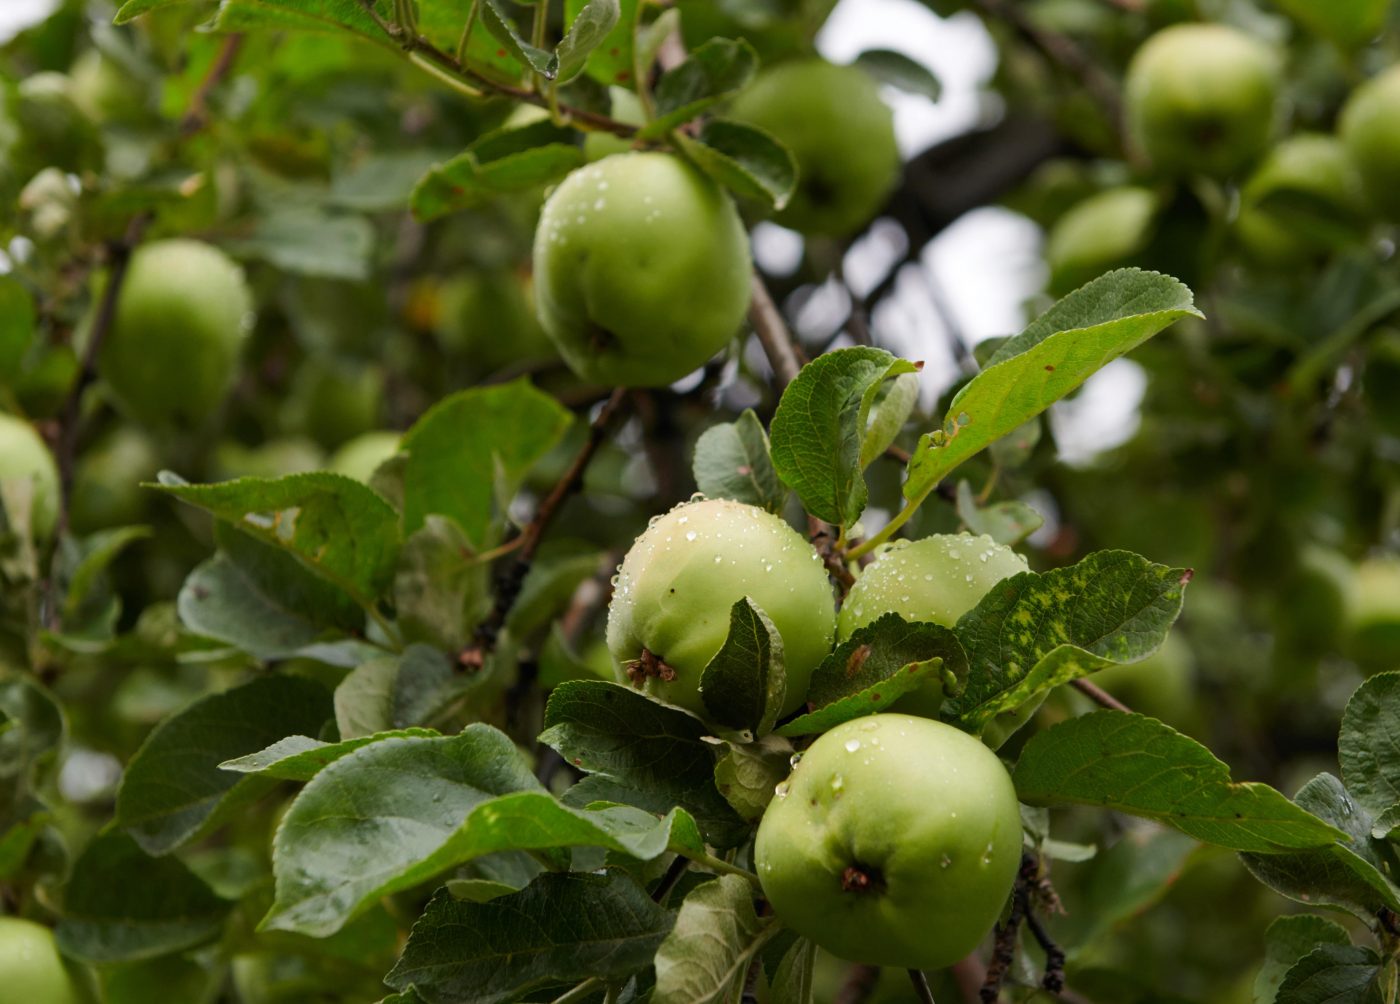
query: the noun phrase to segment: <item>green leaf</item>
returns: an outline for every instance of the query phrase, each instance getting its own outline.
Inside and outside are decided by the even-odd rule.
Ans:
[[[322,769],[344,756],[368,744],[391,738],[438,738],[439,734],[435,730],[422,728],[409,728],[383,732],[362,736],[336,743],[327,743],[304,736],[289,736],[274,743],[263,750],[221,763],[220,769],[246,774],[257,774],[275,779],[305,782],[310,780]]]
[[[456,522],[443,516],[428,514],[423,525],[405,539],[395,574],[393,589],[397,624],[405,639],[430,644],[446,650],[459,650],[466,645],[476,624],[485,614],[491,600],[487,564],[475,559],[471,543]]]
[[[1015,768],[1014,779],[1020,800],[1033,805],[1079,804],[1100,806],[1156,820],[1205,842],[1228,848],[1269,854],[1293,848],[1324,847],[1344,834],[1264,784],[1231,782],[1228,767],[1213,756],[1207,748],[1155,720],[1141,715],[1099,711],[1063,722],[1029,739]]]
[[[967,658],[955,634],[948,628],[932,623],[910,623],[892,612],[857,630],[822,661],[813,673],[807,703],[816,710],[790,721],[777,731],[779,735],[794,736],[823,732],[843,722],[889,708],[900,696],[938,680],[945,695],[957,693],[964,685],[968,670]]]
[[[533,989],[596,977],[613,981],[647,965],[673,925],[672,914],[653,902],[631,877],[617,870],[599,874],[544,874],[522,891],[483,903],[458,901],[445,891],[438,891],[416,924],[403,954],[384,982],[399,990],[412,986],[427,1004],[444,1004],[469,1000],[476,1004],[499,1004],[520,999]]]
[[[677,806],[684,808],[699,824],[707,842],[727,848],[748,837],[750,831],[714,787],[715,747],[704,739],[710,731],[697,717],[657,702],[627,687],[601,681],[577,681],[560,684],[550,695],[539,741],[552,747],[573,766],[591,775],[565,795],[573,805],[599,800],[623,801],[660,815]]]
[[[114,23],[118,25],[125,24],[147,12],[176,4],[189,2],[189,0],[126,0],[117,11],[114,18]]]
[[[317,734],[332,712],[330,694],[317,683],[291,676],[266,676],[234,689],[205,697],[160,723],[150,734],[128,764],[116,796],[116,820],[147,853],[163,854],[214,829],[241,807],[272,789],[274,782],[256,777],[243,778],[219,768],[220,763],[258,751],[289,734]]]
[[[36,323],[36,314],[32,298],[23,285],[14,276],[0,276],[0,385],[4,385],[17,374],[22,360],[33,339]]]
[[[663,74],[653,92],[656,117],[638,133],[640,139],[656,139],[745,87],[756,72],[759,60],[754,48],[744,39],[711,38],[693,50],[684,62]]]
[[[979,535],[985,534],[999,543],[1009,546],[1015,545],[1033,533],[1044,524],[1044,519],[1038,512],[1026,503],[1015,500],[1009,500],[982,507],[978,506],[967,480],[959,481],[957,489],[957,513],[970,532]]]
[[[500,195],[531,190],[557,181],[585,162],[584,152],[576,141],[577,134],[545,120],[519,128],[500,130],[475,141],[461,154],[445,163],[432,167],[414,188],[410,198],[410,206],[415,217],[424,222],[473,206]]]
[[[894,87],[907,93],[937,101],[941,95],[941,83],[938,77],[926,66],[897,51],[886,49],[870,49],[856,56],[855,65],[866,71],[880,83]]]
[[[425,173],[444,158],[436,151],[415,149],[370,154],[336,175],[327,194],[327,203],[340,208],[367,213],[402,210],[408,207],[413,190]]]
[[[867,467],[884,452],[894,442],[916,405],[919,391],[918,378],[915,373],[905,373],[891,380],[881,383],[869,413],[864,437],[861,448],[860,461],[862,468]]]
[[[357,667],[336,688],[334,700],[337,725],[342,739],[358,738],[378,732],[408,728],[434,722],[455,703],[488,680],[491,674],[485,669],[473,674],[460,672],[446,653],[429,645],[412,644],[401,654],[380,657]]]
[[[311,277],[364,281],[369,278],[371,259],[376,238],[372,225],[362,216],[350,214],[331,214],[320,208],[304,206],[279,206],[256,215],[254,228],[248,236],[227,241],[227,248],[235,255],[264,261],[286,272]]]
[[[763,508],[770,512],[781,512],[787,493],[779,481],[771,459],[767,434],[753,410],[747,408],[735,422],[712,425],[699,437],[694,450],[692,467],[697,486],[702,493],[711,498],[727,498]]]
[[[1347,789],[1359,803],[1376,816],[1400,802],[1400,672],[1388,672],[1369,677],[1351,696],[1344,713],[1339,736],[1338,753],[1342,776]]]
[[[862,445],[866,438],[869,412],[883,381],[916,370],[916,365],[880,349],[858,346],[826,353],[807,365],[784,391],[771,425],[773,463],[781,480],[798,494],[809,514],[842,527],[853,524],[867,504],[867,490],[861,467]]]
[[[812,1004],[814,991],[814,966],[816,954],[816,944],[805,938],[799,938],[784,955],[773,977],[770,1004]]]
[[[746,597],[732,605],[729,628],[724,644],[701,673],[700,689],[707,710],[715,722],[737,729],[745,729],[760,735],[770,732],[784,701],[786,686],[782,639],[769,618],[753,601]]]
[[[1374,818],[1372,829],[1372,836],[1377,839],[1389,839],[1394,840],[1397,830],[1400,830],[1400,804],[1395,804]]]
[[[28,676],[9,672],[0,667],[0,711],[5,717],[5,728],[0,729],[0,779],[23,778],[37,766],[51,761],[59,751],[67,733],[62,710],[50,692]]]
[[[695,138],[677,132],[675,139],[687,156],[707,174],[742,198],[754,200],[775,211],[785,208],[795,189],[797,180],[797,164],[791,151],[772,135],[753,125],[725,119],[711,119],[704,124]]]
[[[476,723],[452,738],[385,738],[348,753],[320,771],[291,805],[275,839],[276,900],[262,926],[325,937],[384,895],[420,884],[445,870],[484,855],[513,850],[548,850],[592,845],[647,860],[664,853],[674,838],[686,847],[699,839],[693,820],[679,811],[658,822],[655,817],[624,805],[587,813],[562,805],[541,788],[509,739],[492,727]]]
[[[1383,30],[1389,5],[1388,0],[1330,0],[1326,3],[1318,3],[1313,0],[1278,0],[1278,5],[1311,32],[1347,47],[1360,45],[1375,38]]]
[[[941,429],[923,435],[912,457],[903,493],[910,500],[923,500],[946,475],[974,455],[1079,387],[1090,375],[1185,316],[1202,316],[1193,304],[1190,289],[1169,276],[1133,269],[1111,271],[1065,297],[1018,335],[1001,344],[985,369],[954,396]]]
[[[970,663],[967,688],[952,705],[958,724],[971,731],[980,731],[999,714],[1017,709],[1052,687],[1112,665],[1144,659],[1158,648],[1181,610],[1190,572],[1152,563],[1126,551],[1099,551],[1072,566],[1043,573],[1022,573],[1000,582],[955,626]]]
[[[684,899],[672,930],[655,954],[656,986],[650,1004],[695,1004],[738,1000],[752,958],[779,926],[771,920],[761,921],[753,908],[753,887],[740,876],[726,875],[696,887]]]
[[[99,531],[79,541],[68,540],[60,542],[60,576],[64,589],[63,608],[61,621],[64,634],[111,639],[120,610],[120,601],[111,589],[105,573],[110,564],[129,546],[151,536],[150,528],[143,526],[128,526]]]
[[[558,443],[573,417],[551,397],[521,379],[509,383],[471,389],[448,396],[427,412],[403,437],[401,449],[409,454],[404,469],[404,529],[409,534],[423,526],[427,514],[435,513],[453,518],[478,550],[488,543],[496,509],[498,479],[507,502],[529,469]]]
[[[742,818],[751,823],[757,823],[774,795],[776,785],[785,779],[791,771],[792,745],[775,736],[767,736],[756,743],[731,743],[728,752],[719,760],[714,773],[715,783],[719,791]]]
[[[1320,945],[1350,946],[1350,939],[1345,929],[1333,921],[1311,914],[1276,917],[1265,932],[1265,960],[1253,986],[1253,1004],[1275,1004],[1279,989],[1285,977],[1298,961]]]
[[[323,472],[292,475],[276,479],[244,478],[208,485],[190,485],[169,472],[162,472],[157,488],[224,519],[252,537],[287,551],[313,572],[342,589],[364,607],[372,605],[391,581],[399,547],[398,515],[381,497],[359,482],[340,475]]]
[[[641,5],[637,0],[620,0],[617,21],[606,37],[597,44],[588,55],[585,66],[588,75],[601,84],[631,87],[634,83],[634,35]],[[565,0],[566,21],[571,27],[579,16],[591,5],[590,0]]]
[[[491,33],[508,51],[519,62],[528,66],[548,80],[554,79],[558,70],[558,60],[554,54],[533,46],[521,36],[500,0],[481,0],[478,9],[482,22]]]
[[[1300,807],[1334,826],[1344,836],[1335,843],[1321,849],[1285,854],[1241,854],[1241,858],[1247,869],[1259,880],[1282,895],[1313,906],[1325,906],[1348,911],[1370,923],[1383,907],[1400,913],[1400,888],[1386,876],[1386,857],[1376,848],[1370,835],[1373,820],[1363,807],[1357,805],[1338,779],[1325,773],[1305,784],[1294,799]]]
[[[173,857],[156,858],[146,855],[131,837],[117,831],[109,831],[94,838],[75,863],[65,891],[63,916],[55,932],[62,954],[89,963],[101,964],[152,958],[188,949],[218,937],[230,907],[182,863]]]
[[[1380,989],[1380,958],[1371,950],[1360,945],[1321,945],[1303,957],[1289,970],[1280,987],[1276,999],[1277,1004],[1383,1004],[1384,998]]]
[[[212,27],[219,32],[273,29],[324,31],[331,29],[347,30],[365,39],[387,46],[393,43],[380,29],[357,0],[222,0]],[[376,0],[376,6],[381,16],[392,19],[391,0]]]
[[[562,83],[567,82],[582,72],[591,53],[601,45],[619,24],[621,16],[620,0],[589,0],[570,21],[567,31],[554,52],[558,61],[557,82]]]

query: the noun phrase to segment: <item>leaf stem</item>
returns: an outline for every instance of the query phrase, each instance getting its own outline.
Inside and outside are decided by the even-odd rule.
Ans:
[[[691,854],[683,850],[678,852],[693,862],[719,874],[735,875],[744,878],[757,889],[761,889],[759,877],[754,873],[739,867],[707,853]]]
[[[903,526],[932,492],[931,488],[906,501],[904,507],[876,534],[850,550],[844,555],[848,559],[858,559],[890,539],[897,530]]]
[[[1104,708],[1126,713],[1132,713],[1132,709],[1122,702],[1086,678],[1078,678],[1070,682],[1072,686]]]
[[[922,1004],[936,1004],[926,976],[921,969],[909,969],[908,973],[916,995]]]
[[[465,64],[471,34],[475,26],[476,19],[478,14],[479,0],[471,0],[455,55],[458,64]]]
[[[603,986],[603,981],[595,976],[584,981],[555,999],[551,1004],[574,1004],[585,999]]]
[[[544,49],[548,12],[548,5],[547,0],[539,0],[534,7],[531,37],[531,44],[537,49]],[[543,75],[536,71],[532,73],[532,88],[536,94],[541,93],[544,83]]]

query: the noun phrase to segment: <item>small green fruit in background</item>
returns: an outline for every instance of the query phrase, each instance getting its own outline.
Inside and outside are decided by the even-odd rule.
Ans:
[[[23,1004],[81,1004],[82,997],[72,977],[66,969],[56,947],[52,931],[48,928],[30,921],[13,917],[0,917],[0,986],[5,1000]]]
[[[160,466],[160,457],[150,437],[138,428],[122,424],[84,450],[76,463],[70,508],[70,521],[75,532],[82,534],[105,528],[139,523],[145,518],[152,491],[141,487],[141,483],[154,480]]]
[[[1374,38],[1382,31],[1392,0],[1278,0],[1277,5],[1312,33],[1332,40],[1344,46],[1355,46]]]
[[[17,417],[0,412],[0,481],[32,479],[31,529],[35,540],[45,540],[52,534],[56,525],[60,498],[59,475],[52,453],[31,424]]]
[[[1236,233],[1246,250],[1258,261],[1281,266],[1295,264],[1325,252],[1350,237],[1360,235],[1366,210],[1360,178],[1343,144],[1331,135],[1300,134],[1287,138],[1272,149],[1242,189]],[[1279,209],[1260,202],[1271,196],[1298,202],[1296,206]]]
[[[1342,111],[1339,124],[1341,138],[1362,179],[1367,197],[1373,208],[1389,221],[1400,220],[1400,65],[1388,69],[1355,89]]]
[[[242,268],[215,247],[196,240],[170,239],[141,246],[132,256],[118,301],[115,319],[100,352],[99,372],[124,410],[138,420],[149,425],[199,424],[219,407],[232,384],[252,304]]]
[[[1363,390],[1371,416],[1379,428],[1389,436],[1400,437],[1400,330],[1390,328],[1381,330],[1371,337],[1362,377]]]
[[[67,171],[79,172],[100,167],[103,159],[101,139],[93,123],[79,108],[73,98],[70,78],[63,74],[47,71],[28,75],[18,85],[17,118],[24,137],[16,153],[31,166],[23,170],[31,172],[42,166],[55,167]]]
[[[806,59],[778,65],[761,73],[733,102],[728,117],[759,127],[774,136],[792,151],[798,166],[797,189],[787,206],[774,217],[777,223],[808,234],[846,236],[865,226],[881,208],[899,176],[901,160],[895,137],[892,112],[879,95],[878,84],[863,70],[854,66],[838,66],[819,59]]]
[[[1358,565],[1350,599],[1347,621],[1348,629],[1348,653],[1368,670],[1385,670],[1400,669],[1400,557],[1386,556],[1366,559]]]
[[[1159,201],[1155,193],[1142,187],[1123,186],[1098,193],[1075,205],[1055,223],[1047,239],[1045,257],[1051,270],[1050,289],[1056,295],[1064,295],[1111,269],[1131,263],[1147,246],[1151,238]]]
[[[1091,675],[1088,679],[1121,700],[1136,712],[1154,717],[1179,729],[1192,731],[1199,722],[1195,684],[1195,659],[1189,644],[1176,634],[1169,634],[1156,652],[1142,661],[1109,667]]]
[[[863,571],[845,599],[838,621],[838,639],[844,642],[857,630],[892,612],[911,622],[931,622],[951,628],[961,616],[973,608],[998,581],[1028,570],[1025,558],[986,535],[948,534],[894,543]],[[932,679],[894,704],[898,710],[935,716],[942,699],[941,683]]]
[[[823,563],[809,543],[780,518],[756,507],[729,500],[706,500],[679,505],[652,522],[629,550],[621,566],[608,616],[607,641],[622,680],[627,681],[626,669],[641,658],[644,648],[676,671],[675,680],[646,679],[648,693],[707,718],[699,687],[701,674],[728,636],[732,605],[747,596],[764,611],[782,638],[787,686],[782,714],[798,709],[805,697],[812,672],[830,650],[835,624],[834,598]]]
[[[535,316],[529,284],[510,270],[472,272],[454,276],[438,289],[435,328],[439,341],[447,353],[466,362],[473,373],[488,376],[514,364],[557,358],[558,353]]]
[[[330,471],[367,483],[377,468],[397,452],[402,434],[394,431],[378,430],[360,435],[341,446],[328,460],[327,467]]]
[[[1009,775],[997,756],[977,739],[947,724],[902,714],[879,714],[847,722],[818,737],[776,792],[759,825],[753,858],[765,895],[783,923],[834,955],[865,964],[934,970],[949,966],[975,949],[996,922],[1012,888],[1021,858],[1022,832],[1017,797]]]
[[[220,443],[213,453],[212,477],[219,480],[246,477],[274,478],[323,469],[325,465],[325,454],[316,443],[303,437],[284,437],[250,447],[231,440]]]
[[[610,386],[659,386],[671,383],[704,364],[736,335],[749,303],[751,261],[746,231],[731,200],[717,185],[686,162],[665,153],[630,153],[611,156],[573,172],[557,187],[544,206],[534,239],[534,274],[538,317],[567,363],[582,379]]]
[[[355,365],[331,357],[313,356],[305,360],[296,373],[282,410],[283,427],[288,431],[307,435],[331,450],[352,438],[378,427],[384,387],[383,373],[376,367]]]
[[[1260,157],[1269,145],[1277,118],[1280,71],[1278,56],[1266,43],[1225,25],[1195,23],[1172,26],[1155,34],[1140,47],[1130,63],[1125,84],[1127,124],[1131,140],[1161,172],[1178,175],[1201,174],[1223,177],[1237,174]]]
[[[145,113],[142,97],[143,87],[116,61],[94,48],[86,51],[75,60],[69,71],[71,83],[70,93],[73,101],[86,116],[96,123],[129,123],[140,119]]]

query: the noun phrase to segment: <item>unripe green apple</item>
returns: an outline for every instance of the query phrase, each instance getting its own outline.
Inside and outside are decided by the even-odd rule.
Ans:
[[[74,61],[69,71],[71,99],[93,121],[99,123],[113,122],[128,123],[139,119],[146,113],[142,97],[144,89],[140,81],[133,80],[128,72],[110,57],[95,48],[86,51]]]
[[[18,86],[17,117],[24,135],[22,154],[34,164],[60,168],[66,171],[82,171],[99,167],[102,160],[101,140],[92,122],[81,111],[72,99],[70,78],[60,73],[47,71],[26,76]]]
[[[1273,148],[1242,189],[1240,210],[1235,231],[1247,251],[1257,260],[1276,265],[1295,264],[1330,249],[1335,240],[1328,238],[1352,226],[1359,232],[1365,210],[1360,177],[1342,143],[1329,135],[1299,134],[1286,139]],[[1311,211],[1322,217],[1317,228],[1308,229],[1304,218],[1282,217],[1259,202],[1275,193],[1294,193],[1308,200]]]
[[[1133,186],[1123,186],[1098,193],[1075,205],[1056,222],[1047,239],[1045,257],[1051,271],[1050,289],[1058,295],[1070,292],[1107,271],[1132,262],[1146,247],[1151,238],[1159,203],[1156,194],[1149,189]]]
[[[546,201],[535,235],[533,260],[537,309],[541,323],[570,367],[583,379],[606,385],[657,386],[671,383],[707,362],[736,334],[748,308],[751,260],[746,231],[731,200],[717,185],[686,162],[666,153],[641,152],[614,155],[570,173]]]
[[[160,466],[160,457],[150,437],[137,428],[123,424],[82,452],[76,466],[70,505],[70,518],[74,530],[79,533],[88,533],[100,529],[142,522],[145,517],[151,492],[141,487],[142,482],[154,480]]]
[[[1145,659],[1133,663],[1111,666],[1092,675],[1089,679],[1131,707],[1133,711],[1157,718],[1179,729],[1193,730],[1198,723],[1197,698],[1195,687],[1195,658],[1189,644],[1176,634],[1169,634],[1155,653]]]
[[[250,448],[234,440],[223,441],[215,448],[213,456],[213,476],[218,479],[231,479],[245,477],[274,478],[323,469],[325,462],[324,453],[316,443],[303,437],[287,437],[272,440]]]
[[[1358,565],[1350,599],[1347,621],[1349,654],[1369,670],[1388,670],[1400,668],[1400,557],[1386,556],[1365,560]]]
[[[947,534],[894,543],[863,571],[847,595],[838,619],[838,640],[847,640],[856,630],[893,611],[909,622],[931,622],[951,628],[963,614],[971,610],[998,581],[1028,570],[1025,558],[986,535]],[[901,711],[935,716],[943,695],[940,681],[928,680],[913,692],[902,697],[894,706]]]
[[[440,343],[447,352],[468,362],[471,371],[484,376],[495,373],[512,364],[526,361],[556,358],[557,351],[537,319],[528,285],[510,270],[471,272],[455,276],[443,283],[438,291],[435,327]]]
[[[1009,775],[997,756],[977,739],[945,723],[900,714],[880,714],[849,721],[818,737],[776,792],[759,825],[753,857],[765,896],[782,922],[836,956],[867,964],[934,970],[948,966],[973,952],[995,923],[1012,888],[1021,860],[1022,834],[1017,797]]]
[[[1400,66],[1393,66],[1355,89],[1342,110],[1339,125],[1340,135],[1361,177],[1370,203],[1388,221],[1400,220]]]
[[[728,113],[731,118],[757,126],[775,137],[791,150],[798,165],[797,188],[787,206],[774,217],[777,223],[805,233],[846,237],[866,225],[881,208],[899,176],[901,160],[894,132],[892,110],[881,100],[877,83],[863,70],[854,66],[838,66],[819,59],[802,59],[764,70],[735,100]]]
[[[13,917],[0,917],[0,984],[5,999],[24,1004],[82,1004],[80,992],[58,953],[51,929],[30,921]]]
[[[1383,29],[1387,12],[1390,7],[1390,0],[1295,0],[1278,0],[1278,5],[1310,31],[1345,46],[1355,46],[1375,37]]]
[[[608,616],[607,643],[623,680],[647,651],[675,672],[671,680],[648,674],[644,687],[654,696],[707,717],[699,687],[702,671],[721,648],[728,634],[732,606],[746,596],[765,612],[782,638],[787,685],[782,714],[796,710],[805,698],[812,671],[829,652],[835,627],[834,599],[824,566],[813,547],[782,519],[759,508],[734,501],[717,499],[685,503],[654,520],[630,548],[621,566]]]
[[[209,416],[222,402],[234,377],[252,301],[241,268],[217,248],[193,239],[168,239],[144,245],[133,253],[118,301],[116,316],[100,352],[99,372],[125,411],[146,424],[196,424]]]
[[[375,470],[397,452],[402,434],[394,431],[377,430],[362,434],[341,446],[330,458],[327,464],[328,470],[368,483]]]
[[[334,448],[354,437],[372,430],[378,425],[384,382],[383,373],[377,367],[352,365],[331,357],[310,356],[297,370],[282,410],[282,426],[288,431],[308,435],[327,448]]]
[[[58,472],[52,453],[31,424],[17,417],[0,412],[0,480],[32,479],[31,530],[36,540],[45,540],[52,534],[56,524],[60,494]]]
[[[1125,82],[1125,104],[1130,138],[1159,170],[1173,175],[1200,174],[1224,177],[1236,174],[1258,158],[1268,146],[1277,117],[1280,70],[1277,54],[1264,42],[1225,25],[1196,23],[1171,26],[1151,36],[1133,56]]]

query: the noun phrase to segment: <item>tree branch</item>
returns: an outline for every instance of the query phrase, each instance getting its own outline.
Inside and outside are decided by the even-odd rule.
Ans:
[[[192,96],[185,114],[181,120],[179,128],[182,137],[186,138],[199,132],[207,125],[210,117],[207,102],[212,92],[231,70],[243,43],[244,35],[235,33],[226,36],[219,51],[205,76]]]
[[[1072,681],[1072,686],[1104,708],[1121,712],[1131,713],[1132,709],[1086,678],[1078,678]]]
[[[926,976],[920,969],[909,969],[908,974],[916,995],[922,1004],[936,1004]]]
[[[776,389],[780,392],[797,376],[805,361],[801,348],[796,342],[760,275],[756,270],[753,274],[749,319],[773,370]]]

